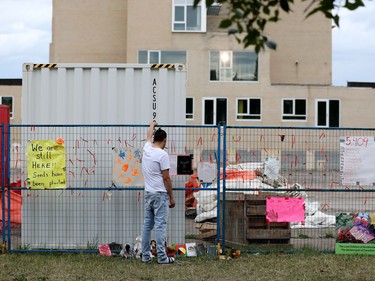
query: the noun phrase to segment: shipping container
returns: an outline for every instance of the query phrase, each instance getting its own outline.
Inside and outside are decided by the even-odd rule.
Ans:
[[[27,143],[31,140],[64,140],[66,164],[66,186],[75,190],[64,189],[52,190],[47,188],[43,190],[22,190],[23,201],[22,206],[21,245],[33,248],[79,248],[112,242],[133,243],[140,234],[143,221],[143,189],[118,190],[113,184],[114,148],[126,149],[128,146],[142,149],[148,128],[144,126],[121,126],[125,125],[148,125],[153,119],[162,125],[185,125],[185,95],[186,73],[184,65],[98,64],[47,64],[43,65],[28,63],[23,65],[22,101],[22,122],[19,154],[27,155]],[[175,243],[184,243],[185,236],[184,192],[176,192],[175,199],[178,205],[171,213],[169,224],[177,227],[168,229],[168,238]],[[23,183],[32,176],[27,163],[34,160],[26,156],[26,161],[18,161]],[[185,128],[175,133],[168,129],[168,137],[174,144],[185,143]],[[183,154],[183,147],[173,149],[177,153]]]
[[[155,120],[160,124],[185,125],[186,72],[184,65],[178,64],[79,64],[75,63],[63,64],[42,64],[24,63],[23,68],[22,93],[22,124],[148,124],[151,120]]]

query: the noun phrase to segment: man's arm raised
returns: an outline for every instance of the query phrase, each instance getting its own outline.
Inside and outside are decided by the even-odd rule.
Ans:
[[[147,135],[146,141],[148,141],[152,142],[153,133],[154,129],[157,124],[157,123],[153,121],[153,122],[150,123]]]

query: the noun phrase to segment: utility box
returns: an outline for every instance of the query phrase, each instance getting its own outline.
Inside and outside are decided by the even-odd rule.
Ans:
[[[134,124],[138,125],[147,124],[154,120],[161,124],[182,125],[186,124],[186,73],[185,66],[180,64],[79,64],[75,63],[67,64],[44,64],[24,63],[23,68],[22,93],[22,124]]]

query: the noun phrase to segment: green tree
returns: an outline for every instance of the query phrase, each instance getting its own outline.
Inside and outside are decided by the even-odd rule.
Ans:
[[[265,48],[266,46],[272,49],[276,49],[276,43],[274,42],[263,33],[268,22],[276,22],[280,20],[280,11],[290,13],[295,0],[208,0],[194,0],[194,6],[200,2],[205,1],[208,8],[215,3],[229,5],[229,16],[222,20],[219,27],[224,29],[228,29],[228,34],[234,36],[239,43],[243,44],[244,47],[253,46],[257,52]],[[363,0],[299,0],[308,4],[305,10],[306,17],[319,13],[323,13],[326,17],[332,19],[335,26],[339,27],[339,22],[340,18],[338,12],[342,8],[350,10],[354,10],[364,5]]]

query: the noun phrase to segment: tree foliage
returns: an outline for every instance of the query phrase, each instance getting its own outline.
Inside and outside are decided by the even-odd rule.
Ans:
[[[239,43],[243,44],[244,47],[253,46],[257,53],[266,46],[272,49],[276,49],[276,43],[270,40],[264,33],[267,23],[280,21],[280,12],[283,11],[287,13],[291,12],[294,0],[207,0],[194,0],[195,7],[200,1],[205,1],[207,8],[216,3],[229,5],[229,12],[228,16],[220,22],[220,28],[228,30],[228,34],[234,36]],[[307,6],[305,10],[306,18],[318,13],[323,13],[326,17],[333,20],[334,25],[339,26],[339,19],[338,11],[342,8],[350,10],[354,10],[364,5],[363,0],[296,0],[306,2]]]

